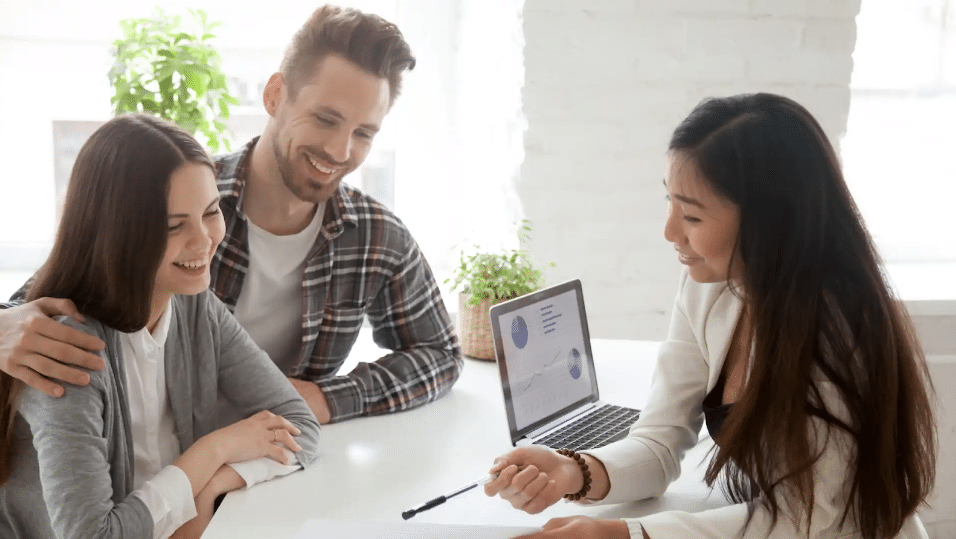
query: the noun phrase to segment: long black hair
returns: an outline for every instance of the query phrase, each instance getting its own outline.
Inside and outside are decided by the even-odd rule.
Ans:
[[[720,442],[705,476],[710,486],[724,473],[724,489],[735,502],[760,494],[776,522],[780,508],[775,494],[783,493],[792,508],[804,510],[790,518],[812,520],[814,478],[812,466],[821,455],[810,434],[812,416],[846,432],[856,443],[849,457],[849,496],[843,518],[851,517],[866,539],[893,537],[931,491],[935,476],[936,436],[928,369],[908,316],[889,286],[876,250],[844,180],[836,154],[819,124],[805,108],[786,97],[762,93],[705,100],[675,129],[668,150],[692,162],[715,191],[739,206],[740,222],[736,248],[743,268],[728,268],[728,275],[742,275],[739,284],[749,317],[754,356],[746,386],[718,436]],[[846,412],[827,408],[820,390],[821,380],[835,385]]]

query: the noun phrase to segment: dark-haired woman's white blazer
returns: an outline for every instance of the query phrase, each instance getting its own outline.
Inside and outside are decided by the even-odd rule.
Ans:
[[[680,464],[685,452],[697,443],[704,418],[701,406],[705,396],[717,383],[742,307],[740,299],[734,295],[726,283],[703,284],[692,281],[685,270],[681,277],[667,340],[661,347],[648,403],[627,438],[605,447],[586,452],[603,462],[611,484],[607,497],[599,503],[619,503],[659,496],[680,473]],[[632,538],[641,539],[641,525],[653,539],[676,537],[683,539],[730,537],[757,538],[782,538],[807,537],[805,516],[798,524],[782,497],[779,505],[784,511],[771,531],[769,512],[759,503],[751,504],[754,518],[743,532],[748,513],[748,504],[738,504],[696,513],[670,511],[636,519],[626,519]],[[825,451],[814,467],[814,506],[809,539],[858,537],[852,522],[840,527],[848,492],[848,474],[854,443],[843,431],[828,428],[820,421],[814,419],[812,436]],[[838,417],[846,417],[845,409],[831,384],[820,380],[819,385],[828,409]],[[917,515],[911,515],[905,523],[897,539],[926,539],[927,535]]]

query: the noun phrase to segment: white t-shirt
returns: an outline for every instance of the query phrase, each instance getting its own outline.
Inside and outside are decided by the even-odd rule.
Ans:
[[[325,207],[325,202],[319,203],[311,223],[299,233],[282,236],[272,234],[257,226],[248,219],[249,265],[234,313],[239,322],[259,347],[263,349],[284,373],[288,373],[296,363],[301,346],[302,332],[302,279],[306,260],[318,237],[321,228]]]

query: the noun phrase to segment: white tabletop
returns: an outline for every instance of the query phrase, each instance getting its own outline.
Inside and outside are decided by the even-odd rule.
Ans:
[[[323,426],[320,443],[320,456],[308,469],[227,496],[203,537],[208,539],[287,538],[295,534],[308,518],[400,521],[402,512],[486,475],[495,457],[511,450],[498,372],[495,363],[466,358],[462,376],[446,397],[413,410]],[[562,501],[536,516],[517,511],[502,499],[486,497],[480,490],[469,492],[414,517],[414,521],[442,524],[491,524],[515,526],[541,526],[551,518],[579,514],[611,518],[643,515],[674,508],[694,512],[727,504],[718,490],[710,491],[701,481],[706,464],[701,464],[712,442],[706,437],[684,458],[684,472],[662,498],[624,504],[586,507]],[[592,344],[602,401],[642,408],[648,393],[659,343],[621,340],[595,340]],[[367,349],[354,351],[374,356],[375,352]]]

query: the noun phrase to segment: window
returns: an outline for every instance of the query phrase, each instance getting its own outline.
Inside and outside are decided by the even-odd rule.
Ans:
[[[842,155],[848,183],[870,230],[886,261],[891,264],[914,263],[935,264],[956,262],[956,229],[951,216],[953,202],[956,198],[956,162],[953,158],[956,135],[951,123],[956,116],[956,3],[952,0],[863,0],[857,23],[858,33],[851,84],[851,104],[846,136],[842,142]]]
[[[406,78],[403,92],[388,117],[363,167],[347,180],[394,209],[413,233],[440,282],[448,276],[454,261],[453,247],[463,240],[508,242],[518,217],[518,204],[514,186],[522,156],[521,82],[521,0],[344,0],[335,3],[355,6],[396,22],[412,46],[419,63]],[[153,6],[114,0],[79,3],[66,0],[39,0],[4,5],[0,26],[0,146],[0,193],[0,298],[4,299],[45,259],[55,231],[59,193],[65,185],[75,154],[91,130],[110,117],[108,72],[111,42],[119,33],[119,19],[151,15]],[[228,122],[235,135],[233,149],[261,131],[266,121],[260,98],[266,79],[277,68],[287,41],[318,4],[301,0],[289,0],[263,18],[260,10],[235,10],[235,3],[222,0],[170,0],[161,4],[171,14],[198,7],[223,24],[218,31],[218,46],[233,89],[242,102]],[[494,27],[496,38],[489,41],[487,29]]]

